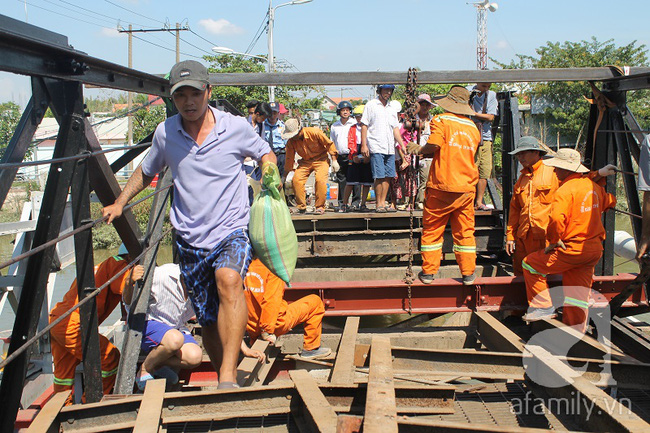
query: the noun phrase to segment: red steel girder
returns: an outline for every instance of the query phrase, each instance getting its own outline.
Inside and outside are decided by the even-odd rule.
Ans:
[[[413,314],[482,311],[526,310],[528,305],[523,277],[478,277],[474,285],[464,286],[459,280],[450,278],[435,280],[431,285],[424,285],[417,281],[412,286],[412,310]],[[383,281],[350,281],[310,282],[293,283],[291,288],[286,288],[285,297],[289,303],[309,294],[317,294],[322,298],[326,308],[326,315],[333,316],[398,314],[405,313],[408,307],[407,286],[402,280],[385,280]],[[615,276],[595,276],[592,288],[602,295],[595,299],[594,308],[603,308],[635,278],[635,274],[619,274]],[[641,289],[632,295],[623,305],[624,308],[635,307],[647,307],[648,303]],[[561,276],[555,275],[548,278],[549,286],[561,286]]]

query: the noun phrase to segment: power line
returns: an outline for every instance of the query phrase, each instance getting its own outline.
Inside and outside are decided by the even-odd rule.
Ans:
[[[197,33],[190,28],[189,25],[187,27],[190,32],[204,41],[208,43],[212,46],[215,46],[219,44],[217,44],[208,40]]]
[[[259,39],[268,25],[268,20],[269,14],[268,9],[262,21],[251,42],[245,52],[247,54],[249,54],[251,50],[252,50]]]
[[[77,21],[79,21],[96,26],[102,28],[106,28],[106,26],[102,24],[99,24],[88,21],[75,17],[70,16],[59,12],[36,5],[32,3],[27,2],[23,0],[16,0],[21,3],[28,4],[33,7],[58,15]]]
[[[158,44],[154,43],[142,38],[135,35],[133,35],[133,38],[137,39],[155,46],[166,50],[168,51],[175,52],[175,50]],[[202,60],[204,59],[202,57],[183,52],[179,53],[182,54],[186,56],[191,57]]]
[[[165,23],[161,21],[156,20],[150,17],[131,10],[120,5],[109,0],[103,0],[106,2],[114,6],[124,10],[131,13],[147,19],[154,22],[165,25]]]
[[[65,0],[58,0],[58,1],[75,7],[82,10],[110,19],[113,21],[119,22],[122,21],[121,19],[103,14],[80,6]],[[148,27],[148,26],[133,22],[130,23],[133,24],[143,27]]]
[[[106,19],[100,18],[94,16],[62,5],[54,5],[52,0],[44,0],[46,1],[54,6],[56,6],[72,12],[78,13],[78,14],[86,16],[93,19],[103,19],[103,21],[107,22],[111,22],[112,25],[114,20],[114,19],[110,17],[110,21]],[[75,5],[72,5],[78,8],[76,9],[82,9],[88,11],[87,9],[82,8]]]

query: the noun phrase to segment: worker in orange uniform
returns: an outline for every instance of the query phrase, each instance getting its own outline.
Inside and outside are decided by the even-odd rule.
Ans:
[[[328,154],[331,158],[331,165],[334,172],[338,172],[340,167],[337,161],[337,151],[335,145],[320,129],[313,127],[301,127],[299,120],[295,118],[290,118],[285,123],[285,128],[281,138],[287,140],[286,148],[285,177],[294,170],[294,164],[296,152],[302,158],[298,163],[298,167],[295,171],[293,178],[293,184],[298,212],[306,213],[306,201],[305,184],[311,172],[315,172],[315,205],[317,214],[324,214],[327,189],[327,181],[330,165]]]
[[[521,174],[514,186],[510,205],[506,237],[506,253],[512,257],[514,275],[523,275],[522,261],[528,254],[546,248],[546,232],[549,221],[550,209],[554,194],[560,184],[553,167],[542,163],[542,158],[547,152],[533,136],[520,137],[516,149],[509,154],[514,155],[523,167]]]
[[[421,252],[423,260],[422,271],[417,275],[424,284],[431,284],[439,269],[442,256],[443,236],[446,224],[450,221],[453,240],[453,248],[462,276],[463,285],[471,285],[475,281],[476,253],[476,246],[474,234],[474,199],[478,175],[474,159],[481,137],[475,123],[468,117],[475,114],[469,105],[469,91],[461,86],[453,86],[446,95],[436,97],[436,103],[447,112],[433,118],[430,123],[431,133],[426,145],[422,146],[416,143],[410,143],[408,147],[409,154],[434,154],[426,187],[426,198],[423,215],[423,231],[421,239]]]
[[[563,320],[565,324],[573,326],[584,332],[587,325],[589,296],[595,264],[600,260],[603,251],[602,242],[605,238],[605,231],[601,219],[602,213],[616,205],[616,198],[605,191],[595,180],[604,185],[604,177],[615,173],[615,166],[607,165],[591,176],[583,175],[589,171],[581,162],[580,152],[572,149],[560,149],[554,158],[543,160],[544,164],[555,168],[560,184],[554,195],[546,237],[547,245],[545,249],[527,255],[522,263],[529,305],[529,313],[523,319],[530,322],[554,317],[555,313],[546,280],[548,274],[562,274],[564,293],[564,307]]]
[[[76,367],[83,360],[79,309],[77,309],[50,330],[51,339],[50,343],[54,364],[54,392],[60,392],[73,389]],[[136,281],[142,279],[144,272],[143,266],[138,265],[127,271],[110,284],[96,296],[98,323],[101,324],[121,301],[123,291],[126,286],[132,287]],[[99,336],[103,393],[108,395],[112,390],[115,380],[120,357],[119,350],[101,334]],[[126,248],[122,245],[117,255],[107,259],[95,267],[94,271],[96,287],[100,287],[125,268],[130,262]],[[78,302],[77,280],[75,279],[62,301],[56,304],[50,313],[49,318],[50,324]],[[68,399],[67,404],[73,403],[72,394]]]
[[[324,314],[324,306],[322,300],[315,294],[306,296],[290,304],[283,299],[285,283],[271,272],[258,258],[251,262],[244,282],[248,313],[247,331],[253,341],[259,337],[274,344],[278,337],[287,333],[298,324],[304,324],[304,339],[301,357],[309,359],[320,359],[331,355],[331,349],[321,346],[322,321]]]

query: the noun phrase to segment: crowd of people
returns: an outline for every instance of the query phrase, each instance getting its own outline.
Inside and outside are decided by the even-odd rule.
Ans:
[[[171,96],[178,113],[157,126],[149,153],[116,200],[102,211],[110,223],[121,216],[124,206],[166,166],[171,169],[175,192],[170,213],[180,263],[160,266],[155,272],[142,348],[147,357],[133,377],[141,390],[152,377],[164,377],[172,383],[178,380],[178,369],[192,368],[202,361],[202,350],[186,329],[186,321],[195,316],[202,329],[202,344],[219,376],[219,388],[236,388],[236,368],[240,350],[245,356],[264,357],[243,343],[246,330],[251,340],[262,339],[271,343],[297,325],[304,324],[303,358],[319,359],[330,355],[331,349],[321,346],[321,326],[324,310],[321,299],[313,294],[289,305],[283,298],[285,284],[256,259],[248,237],[249,199],[245,161],[277,164],[281,174],[292,179],[297,212],[306,213],[305,181],[315,172],[315,212],[324,213],[327,176],[332,169],[344,188],[339,211],[346,212],[353,208],[366,211],[369,187],[374,187],[377,213],[394,212],[397,200],[412,206],[406,199],[414,196],[423,209],[423,227],[421,239],[422,271],[417,275],[423,284],[432,284],[441,265],[444,229],[450,223],[455,255],[465,286],[476,282],[475,210],[484,208],[485,181],[492,176],[491,123],[496,114],[496,98],[487,82],[472,87],[454,86],[443,96],[419,95],[415,121],[400,121],[398,105],[391,102],[394,85],[378,85],[376,98],[357,108],[345,100],[336,109],[340,119],[332,125],[329,138],[319,128],[303,127],[298,117],[284,118],[288,111],[283,104],[251,101],[247,119],[214,109],[207,104],[211,94],[207,69],[195,60],[177,63],[170,72]],[[563,148],[550,157],[535,137],[521,137],[512,153],[523,167],[511,200],[505,249],[513,258],[514,274],[524,276],[530,308],[525,318],[528,322],[555,316],[545,280],[549,274],[562,274],[566,288],[563,321],[584,331],[586,327],[589,290],[595,264],[600,259],[605,232],[600,215],[615,205],[615,198],[602,187],[605,177],[616,172],[611,164],[591,173],[581,162],[579,151]],[[78,315],[73,315],[52,330],[52,350],[55,361],[55,389],[72,388],[75,368],[81,359]],[[100,323],[121,300],[130,304],[134,282],[142,278],[142,268],[136,265],[97,299]],[[120,353],[105,339],[101,339],[104,392],[111,391]],[[101,284],[130,263],[128,251],[121,251],[96,267],[96,284]],[[51,314],[52,321],[78,300],[76,282]],[[437,105],[444,113],[432,116],[430,110]]]

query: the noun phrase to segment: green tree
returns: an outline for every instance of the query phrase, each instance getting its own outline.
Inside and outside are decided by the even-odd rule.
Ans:
[[[140,109],[133,114],[133,139],[135,143],[139,142],[152,132],[153,132],[159,123],[165,120],[166,114],[166,110],[164,105],[154,105],[144,109]]]
[[[276,88],[276,101],[284,104],[298,113],[310,108],[319,108],[323,98],[321,96],[324,92],[321,87],[307,86],[282,86]],[[208,55],[203,57],[210,65],[208,69],[210,73],[263,73],[265,69],[265,61],[257,58],[246,58],[234,55],[225,54],[213,56]],[[216,99],[226,99],[242,112],[246,113],[246,102],[250,100],[268,101],[268,88],[264,86],[213,86],[212,97]]]
[[[646,46],[635,41],[623,46],[617,46],[612,39],[602,42],[593,37],[579,42],[549,42],[535,50],[536,56],[519,55],[508,63],[501,63],[493,59],[496,64],[505,69],[550,68],[592,67],[600,67],[609,65],[624,66],[648,66]],[[591,89],[588,82],[548,82],[546,83],[536,83],[519,89],[529,93],[535,98],[539,98],[546,104],[545,117],[562,137],[568,141],[575,142],[581,134],[587,123],[590,107],[584,97],[590,97]],[[650,108],[647,103],[650,92],[645,90],[628,93],[628,105],[644,128],[650,126]],[[586,136],[583,131],[582,138]]]
[[[12,137],[19,122],[21,115],[20,107],[13,102],[6,102],[1,104],[0,105],[0,157],[3,155]]]

